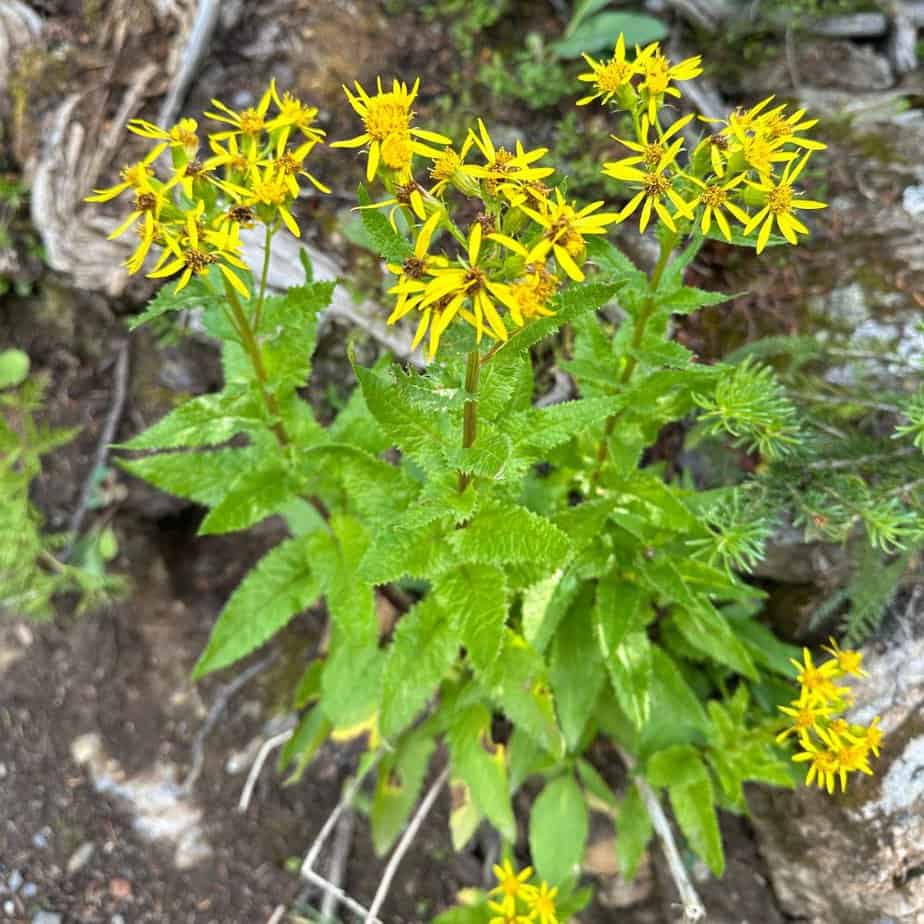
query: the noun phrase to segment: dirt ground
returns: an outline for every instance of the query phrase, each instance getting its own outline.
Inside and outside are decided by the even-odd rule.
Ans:
[[[0,921],[46,924],[157,922],[164,924],[254,924],[303,921],[320,900],[295,875],[302,857],[335,804],[357,760],[355,747],[327,745],[299,783],[284,787],[271,759],[262,771],[247,813],[236,811],[246,773],[259,745],[279,728],[292,678],[319,637],[319,615],[305,614],[271,645],[279,657],[233,696],[205,741],[203,767],[189,795],[178,791],[193,759],[196,738],[230,676],[219,674],[193,687],[188,676],[224,601],[251,564],[281,536],[281,524],[271,521],[241,536],[197,538],[201,510],[157,492],[123,474],[114,474],[112,501],[93,517],[114,527],[121,550],[111,569],[132,579],[130,596],[113,607],[75,618],[66,600],[51,624],[0,621]],[[428,106],[454,64],[452,47],[441,24],[376,1],[273,0],[224,24],[183,111],[199,111],[216,91],[232,105],[241,105],[273,75],[320,106],[326,125],[341,108],[340,83],[393,72],[429,77]],[[49,273],[30,296],[0,301],[0,340],[28,351],[35,368],[51,377],[48,424],[83,427],[75,443],[50,456],[34,499],[52,528],[64,528],[87,474],[112,397],[114,349],[129,338],[123,321],[144,296],[143,286],[120,301],[70,290],[66,280]],[[810,296],[830,290],[857,252],[842,246],[840,267],[816,250],[796,266],[772,269],[764,283],[707,323],[687,322],[677,337],[708,358],[759,332],[799,332]],[[382,914],[388,924],[427,922],[465,887],[482,885],[492,857],[490,837],[456,856],[448,843],[448,796],[441,798],[406,858]],[[166,348],[148,331],[130,336],[130,395],[115,438],[127,440],[185,396],[208,392],[220,385],[220,367],[211,345],[191,337]],[[598,887],[594,904],[579,916],[582,923],[662,924],[676,919],[675,892],[657,854],[648,859],[634,885],[623,884],[614,870],[611,828],[595,817],[586,878]],[[775,924],[784,920],[747,821],[724,817],[729,869],[720,883],[693,867],[711,921]],[[69,60],[92,71],[91,3],[34,3],[59,45],[84,50]],[[342,887],[368,904],[383,872],[361,813],[349,845]],[[739,292],[753,281],[746,266],[727,265],[726,249],[708,249],[694,267],[696,284]],[[319,402],[330,385],[343,388],[344,330],[333,326],[319,352],[328,356],[311,386]],[[317,168],[347,200],[356,178],[340,155],[326,153]],[[303,208],[317,210],[319,237],[334,225],[333,208],[308,201]],[[875,196],[900,196],[898,181],[876,188],[866,208],[876,211]],[[537,22],[554,15],[555,4],[535,4]],[[164,37],[151,34],[151,58],[163,52]],[[864,219],[840,213],[847,229]],[[846,189],[854,176],[844,164]]]

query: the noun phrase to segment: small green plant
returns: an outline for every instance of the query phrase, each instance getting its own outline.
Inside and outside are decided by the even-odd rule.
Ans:
[[[65,561],[59,554],[71,538],[65,534],[49,534],[43,531],[42,517],[29,498],[30,484],[42,473],[41,457],[72,440],[76,431],[42,427],[34,417],[42,408],[47,382],[43,377],[29,374],[29,358],[23,351],[8,349],[0,353],[0,506],[6,535],[0,546],[0,610],[11,616],[47,619],[53,615],[52,603],[57,594],[77,594],[79,611],[98,606],[124,590],[124,581],[106,573],[105,563],[116,556],[117,546],[114,533],[108,528],[88,534],[74,548],[75,554]]]
[[[325,135],[313,124],[317,110],[270,86],[256,107],[237,112],[215,101],[209,159],[200,160],[198,126],[191,118],[169,129],[134,120],[130,130],[158,142],[149,156],[123,171],[121,182],[90,197],[101,202],[128,192],[138,245],[127,265],[138,272],[149,250],[161,251],[149,276],[179,280],[156,295],[136,325],[195,303],[221,346],[226,384],[220,393],[193,398],[125,445],[124,469],[208,508],[200,533],[228,533],[279,514],[291,535],[264,556],[229,598],[194,671],[196,677],[236,664],[323,597],[328,624],[324,649],[310,654],[292,700],[302,716],[280,759],[298,778],[327,739],[366,739],[358,776],[375,775],[370,814],[374,847],[387,852],[406,826],[437,753],[454,796],[449,830],[455,847],[466,845],[484,820],[498,829],[507,856],[519,839],[512,798],[529,779],[542,787],[530,810],[528,846],[541,884],[501,866],[501,902],[485,895],[441,919],[469,924],[563,921],[587,897],[577,887],[591,804],[615,824],[620,869],[632,877],[655,828],[668,838],[661,800],[666,800],[689,847],[718,877],[725,864],[717,810],[744,811],[746,780],[793,786],[793,767],[774,739],[782,722],[775,708],[791,699],[791,649],[755,618],[763,592],[743,580],[782,509],[760,511],[761,474],[705,492],[667,478],[643,456],[666,423],[694,420],[703,435],[759,457],[764,468],[786,464],[800,452],[806,434],[794,404],[771,369],[754,362],[702,364],[669,336],[671,319],[727,300],[684,283],[685,272],[707,236],[755,249],[800,243],[803,211],[824,208],[796,185],[811,154],[824,147],[807,134],[815,123],[766,100],[685,141],[692,115],[671,121],[669,102],[701,71],[699,57],[673,64],[655,42],[631,54],[622,36],[606,61],[588,57],[583,99],[621,112],[623,156],[602,166],[629,200],[614,210],[570,200],[539,149],[499,147],[480,118],[459,144],[412,121],[418,85],[394,81],[345,91],[363,130],[333,146],[367,150],[365,181],[385,190],[379,202],[361,185],[358,198],[365,232],[392,274],[390,324],[413,318],[414,346],[425,345],[429,366],[419,373],[384,359],[370,368],[353,362],[358,388],[325,428],[301,394],[311,372],[318,312],[328,305],[334,284],[314,281],[306,259],[304,283],[276,296],[266,289],[272,242],[282,228],[301,234],[293,209],[303,178],[323,189],[304,164]],[[567,327],[574,346],[565,368],[579,388],[578,400],[538,406],[532,348]],[[655,230],[660,256],[646,272],[606,238],[610,227],[633,218]],[[594,743],[627,765],[629,785],[614,793],[589,757]],[[263,264],[256,273],[241,259],[240,229],[260,225],[265,237]],[[394,622],[379,619],[375,600],[382,589],[399,609]],[[169,151],[170,176],[158,179],[152,162]],[[597,310],[618,305],[623,319],[616,329]],[[878,517],[880,542],[897,533]],[[826,756],[825,779],[844,768]]]

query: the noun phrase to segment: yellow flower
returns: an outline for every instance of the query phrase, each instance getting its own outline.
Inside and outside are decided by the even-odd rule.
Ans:
[[[509,859],[505,859],[502,865],[494,865],[492,871],[499,884],[488,893],[502,896],[501,906],[507,911],[512,913],[515,909],[517,900],[530,902],[537,893],[536,887],[527,883],[533,873],[533,869],[528,866],[518,873]]]
[[[468,197],[480,196],[479,178],[475,176],[472,166],[464,162],[474,143],[474,137],[470,132],[459,151],[451,147],[447,147],[433,157],[429,175],[435,182],[430,191],[431,195],[440,196],[450,184]]]
[[[823,703],[817,703],[804,687],[800,693],[800,697],[792,703],[790,707],[779,706],[779,710],[795,720],[792,725],[776,736],[776,742],[783,742],[790,734],[796,734],[800,737],[820,724],[821,720],[831,715],[832,709]]]
[[[133,119],[128,122],[128,129],[135,134],[147,138],[166,142],[172,149],[182,149],[188,159],[194,158],[199,150],[200,142],[197,133],[197,123],[195,119],[189,118],[183,118],[168,130],[149,122],[139,119]]]
[[[669,59],[661,53],[659,43],[655,42],[640,51],[635,62],[642,79],[638,85],[639,91],[648,104],[647,112],[650,120],[655,122],[657,109],[661,105],[664,95],[680,98],[681,92],[671,85],[671,81],[686,81],[702,74],[701,56],[690,57],[673,66]]]
[[[415,343],[421,340],[433,316],[434,325],[431,331],[430,356],[434,355],[441,335],[456,314],[460,312],[466,300],[471,304],[471,314],[461,316],[474,325],[479,343],[485,331],[485,320],[492,336],[501,341],[507,340],[508,333],[495,304],[495,299],[513,311],[519,309],[507,284],[493,280],[485,267],[478,265],[483,254],[482,245],[483,230],[480,222],[474,221],[471,227],[467,243],[467,259],[442,267],[436,267],[417,306],[424,314],[419,325]]]
[[[615,165],[629,165],[644,164],[647,169],[655,168],[661,161],[668,149],[667,143],[671,137],[684,128],[693,118],[692,113],[676,121],[662,133],[656,123],[657,137],[652,141],[649,136],[652,123],[647,114],[642,115],[640,136],[637,141],[622,139],[614,135],[610,136],[615,140],[631,150],[637,152],[636,156],[631,156],[609,163]]]
[[[824,143],[811,139],[800,137],[797,133],[807,131],[817,125],[818,119],[801,120],[807,111],[803,108],[798,110],[787,116],[782,116],[786,105],[782,105],[760,116],[757,129],[764,137],[773,142],[779,141],[801,147],[806,150],[823,150],[827,147]]]
[[[142,160],[122,168],[120,172],[121,182],[111,187],[99,190],[94,190],[92,194],[84,198],[86,202],[104,202],[115,198],[125,191],[131,189],[137,192],[151,191],[151,178],[155,175],[151,165],[167,147],[167,143],[160,143]]]
[[[878,758],[880,755],[880,749],[882,738],[882,732],[879,727],[880,717],[876,716],[869,726],[863,729],[861,733],[852,739],[859,744],[862,744]]]
[[[419,77],[409,90],[405,83],[393,80],[391,91],[384,91],[381,78],[377,78],[377,94],[370,96],[358,82],[354,83],[356,90],[355,96],[345,85],[344,91],[350,104],[363,121],[365,132],[353,138],[334,142],[331,147],[354,148],[369,144],[366,179],[372,182],[381,159],[391,170],[409,166],[411,154],[416,153],[428,157],[438,156],[440,152],[422,143],[419,139],[442,145],[450,144],[450,139],[440,134],[410,126],[414,114],[411,107],[419,89]],[[406,154],[408,160],[396,166]]]
[[[543,179],[555,172],[553,167],[535,167],[531,165],[547,153],[548,148],[541,148],[526,152],[520,140],[515,143],[515,154],[495,146],[488,133],[483,120],[478,118],[478,135],[470,129],[469,136],[485,158],[486,164],[478,167],[474,166],[469,168],[469,174],[483,179],[486,192],[490,195],[495,195],[500,185],[510,183],[525,183]]]
[[[703,190],[693,204],[701,205],[703,209],[700,225],[704,235],[709,233],[713,216],[726,240],[731,241],[731,229],[723,210],[724,208],[745,227],[751,218],[730,197],[730,192],[744,180],[744,175],[740,174],[723,184],[718,182],[706,183],[693,176],[686,177]]]
[[[269,90],[273,102],[279,111],[264,126],[269,133],[279,131],[280,144],[284,147],[293,128],[299,130],[308,143],[317,144],[325,137],[325,132],[313,124],[318,114],[318,108],[306,105],[287,91],[280,97],[277,90],[275,78],[271,81]]]
[[[293,235],[300,238],[301,231],[288,207],[289,202],[293,198],[286,174],[277,170],[271,162],[261,170],[257,167],[246,181],[248,185],[244,186],[218,180],[217,185],[237,199],[239,205],[256,207],[258,218],[269,224],[278,216]]]
[[[835,659],[839,670],[845,674],[857,676],[868,676],[868,673],[861,667],[863,655],[859,652],[841,649],[836,641],[833,637],[829,637],[829,645],[821,647],[822,649],[832,655]]]
[[[239,258],[240,242],[229,230],[220,231],[204,230],[198,225],[204,210],[204,203],[200,201],[196,207],[187,213],[183,235],[176,237],[168,233],[164,234],[166,246],[155,269],[148,274],[148,278],[165,278],[181,272],[176,288],[177,292],[181,291],[188,283],[193,273],[200,275],[207,273],[209,266],[215,265],[233,288],[248,299],[250,295],[245,284],[230,267],[247,270],[247,265]]]
[[[550,889],[547,883],[543,882],[527,901],[530,907],[530,917],[537,924],[559,924],[556,912],[555,899],[558,891],[557,887]]]
[[[758,235],[756,252],[760,254],[766,245],[775,222],[777,227],[789,243],[798,244],[797,233],[808,234],[808,229],[793,214],[795,210],[826,208],[826,204],[816,201],[796,198],[792,185],[804,169],[811,152],[808,152],[793,169],[791,164],[787,165],[779,181],[775,183],[770,177],[761,183],[747,182],[755,189],[765,194],[767,203],[750,219],[744,230],[744,234],[750,234],[761,224],[760,231]]]
[[[558,277],[546,270],[542,264],[535,263],[528,266],[528,274],[510,285],[511,302],[509,306],[512,317],[517,326],[522,326],[525,319],[553,316],[554,312],[546,306],[557,290],[559,283]]]
[[[239,134],[248,137],[252,143],[267,127],[266,116],[275,88],[271,85],[263,94],[257,106],[239,111],[233,110],[217,99],[211,99],[212,104],[220,112],[205,112],[206,117],[232,126],[232,129],[212,134],[217,141]]]
[[[511,908],[504,903],[488,902],[488,909],[493,914],[489,920],[489,924],[532,924],[532,918],[530,915],[520,914],[515,907]]]
[[[246,151],[241,151],[235,134],[226,138],[227,147],[222,147],[221,142],[216,140],[214,136],[209,136],[209,145],[214,155],[203,163],[203,169],[212,172],[221,167],[225,169],[225,179],[245,180],[247,176],[257,165],[260,153],[256,146],[248,145]]]
[[[330,193],[330,188],[321,182],[304,168],[304,161],[314,146],[314,142],[308,140],[294,150],[286,149],[284,136],[280,135],[276,148],[274,159],[265,159],[257,162],[261,166],[274,168],[284,179],[290,194],[293,198],[298,198],[300,188],[295,176],[304,176],[319,191],[326,194]]]
[[[678,213],[689,220],[694,219],[689,207],[673,188],[673,179],[665,173],[674,163],[683,143],[683,138],[678,138],[669,146],[658,163],[644,171],[632,166],[616,163],[604,163],[603,172],[613,178],[641,185],[641,187],[616,217],[616,222],[622,222],[636,211],[643,202],[639,228],[643,234],[649,222],[653,210],[669,229],[676,232],[676,225],[664,202],[665,197],[672,202]]]
[[[394,324],[418,305],[427,286],[424,277],[433,274],[436,269],[448,265],[446,258],[428,254],[432,237],[443,214],[435,211],[421,228],[416,239],[413,254],[405,260],[403,264],[387,264],[387,269],[398,277],[397,283],[389,290],[389,294],[398,295],[397,303],[387,321],[388,324]]]
[[[590,67],[592,71],[578,75],[578,80],[593,84],[595,92],[578,100],[577,106],[587,105],[598,98],[605,106],[616,96],[620,97],[624,108],[631,108],[627,105],[634,94],[631,87],[631,80],[638,72],[635,64],[626,59],[624,36],[621,32],[617,40],[612,57],[606,61],[597,61],[588,55],[583,53],[584,59]]]
[[[826,788],[830,795],[834,793],[836,777],[840,769],[840,763],[833,742],[823,730],[816,730],[823,743],[820,745],[804,734],[800,739],[800,743],[804,750],[793,756],[793,762],[811,762],[806,777],[806,785],[810,785],[816,780],[819,788]]]
[[[798,671],[796,680],[804,688],[803,693],[807,700],[824,704],[839,700],[841,696],[841,689],[832,681],[837,671],[836,661],[828,661],[816,668],[808,647],[803,647],[803,663],[790,658],[790,661]]]
[[[617,221],[619,217],[614,213],[601,213],[597,211],[604,203],[600,201],[594,202],[579,210],[564,200],[560,190],[555,189],[556,199],[545,212],[538,212],[521,204],[520,209],[544,229],[544,233],[530,251],[517,241],[504,234],[491,234],[490,238],[523,257],[527,263],[543,262],[551,251],[559,266],[575,281],[583,281],[584,274],[576,260],[583,257],[586,245],[585,237],[589,235],[605,234],[607,226]]]

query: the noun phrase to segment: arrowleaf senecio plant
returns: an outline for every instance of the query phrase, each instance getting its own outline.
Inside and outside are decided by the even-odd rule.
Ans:
[[[327,738],[363,737],[378,761],[370,814],[375,847],[384,853],[402,830],[441,744],[451,765],[453,844],[464,846],[484,819],[499,831],[508,856],[518,838],[511,797],[529,777],[545,781],[529,818],[529,849],[541,886],[508,865],[496,869],[501,886],[478,901],[485,920],[557,922],[575,910],[590,807],[612,816],[622,872],[633,875],[653,831],[636,785],[616,795],[587,755],[598,738],[619,745],[653,789],[665,793],[684,839],[718,876],[725,863],[715,808],[743,809],[745,780],[793,786],[792,766],[775,741],[794,654],[753,617],[762,594],[739,576],[759,558],[766,531],[751,528],[747,483],[702,493],[666,478],[642,456],[665,424],[686,418],[773,463],[799,443],[798,419],[769,368],[702,364],[669,336],[669,318],[722,302],[726,297],[683,285],[684,272],[706,235],[761,249],[808,233],[795,213],[820,206],[793,186],[819,144],[804,135],[814,123],[767,100],[711,126],[673,113],[684,83],[700,73],[698,57],[673,65],[655,44],[628,54],[621,39],[610,61],[590,62],[591,101],[621,112],[634,131],[602,171],[626,184],[626,205],[574,202],[544,162],[543,148],[500,146],[482,119],[457,141],[414,125],[417,86],[395,81],[345,91],[363,131],[335,145],[364,149],[364,179],[386,193],[375,203],[361,185],[359,214],[391,272],[389,323],[409,317],[431,363],[422,373],[385,361],[355,371],[359,386],[331,424],[322,427],[301,392],[308,380],[318,314],[329,302],[334,284],[314,281],[307,259],[305,283],[277,296],[267,293],[272,238],[283,229],[300,234],[292,206],[304,182],[324,191],[305,163],[324,138],[313,108],[270,86],[255,108],[237,112],[215,100],[204,145],[191,118],[167,129],[136,120],[128,127],[156,146],[93,201],[132,196],[131,214],[113,235],[134,232],[139,242],[126,267],[178,282],[160,291],[136,323],[194,304],[222,348],[225,389],[187,401],[122,448],[147,453],[121,462],[129,472],[208,508],[200,533],[226,533],[281,515],[291,534],[258,563],[229,598],[195,669],[196,678],[236,663],[323,597],[328,625],[293,694],[300,721],[281,758],[298,778]],[[580,399],[538,407],[531,347],[569,324],[574,346],[563,367],[575,381]],[[661,256],[648,274],[606,239],[608,230],[634,216],[657,234]],[[806,700],[818,720],[798,738],[804,750],[854,741],[858,732],[834,725],[831,696]],[[244,262],[240,234],[262,228],[265,254],[258,274]],[[375,597],[382,586],[402,605],[395,621],[378,617]],[[830,789],[833,769],[814,773]]]

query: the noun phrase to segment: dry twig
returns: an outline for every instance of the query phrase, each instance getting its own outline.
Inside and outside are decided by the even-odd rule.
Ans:
[[[92,464],[83,484],[78,503],[69,523],[70,540],[62,555],[62,560],[66,562],[72,553],[90,505],[97,472],[105,465],[109,450],[122,415],[126,397],[129,372],[129,345],[125,341],[119,348],[116,356],[112,402],[98,441]]]
[[[355,821],[355,814],[352,809],[347,808],[341,817],[337,827],[328,874],[328,883],[338,889],[342,887],[343,880],[346,864],[350,849]],[[333,889],[326,889],[321,907],[321,918],[323,922],[334,921],[339,901],[339,897]]]
[[[671,876],[679,893],[683,908],[683,921],[692,924],[705,919],[706,911],[688,875],[676,845],[670,825],[656,794],[648,783],[641,776],[636,776],[633,781],[645,805],[655,831],[661,843]],[[620,748],[620,757],[630,771],[635,767],[635,760]]]
[[[289,729],[267,739],[261,747],[255,759],[240,797],[238,812],[245,812],[249,806],[250,799],[260,773],[265,762],[271,751],[288,741],[294,733],[294,729]]]
[[[449,778],[450,769],[447,765],[433,784],[419,805],[389,861],[363,924],[374,924],[377,915],[386,898],[400,862],[409,848],[421,825],[431,809],[439,793]]]

